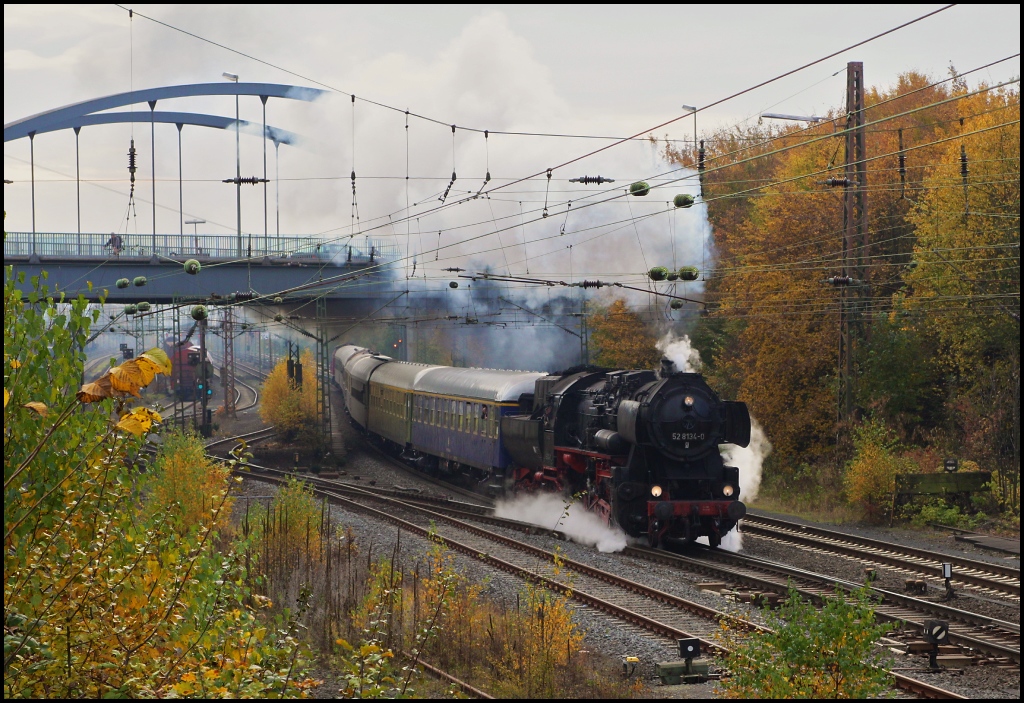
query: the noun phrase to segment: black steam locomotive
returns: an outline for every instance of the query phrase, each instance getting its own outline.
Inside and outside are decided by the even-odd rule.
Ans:
[[[745,403],[721,401],[699,374],[678,372],[669,360],[663,361],[661,371],[588,369],[555,375],[525,372],[443,367],[397,361],[348,344],[335,351],[334,378],[341,387],[353,422],[421,469],[455,479],[491,493],[550,489],[579,497],[587,508],[636,537],[645,537],[652,546],[662,545],[666,538],[691,541],[704,535],[714,547],[746,512],[740,497],[738,468],[724,465],[718,445],[728,443],[746,447],[750,439],[750,419]]]

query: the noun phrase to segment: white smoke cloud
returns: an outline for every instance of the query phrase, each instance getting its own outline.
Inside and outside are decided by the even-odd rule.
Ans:
[[[699,373],[702,366],[699,351],[692,344],[687,335],[678,336],[669,331],[655,344],[665,357],[671,360],[680,372]]]
[[[562,496],[550,493],[539,493],[531,495],[520,495],[510,500],[499,501],[495,507],[495,516],[528,523],[550,530],[558,530],[566,534],[572,541],[587,546],[594,546],[601,552],[620,552],[627,544],[627,536],[619,527],[608,527],[595,513],[588,511],[578,503],[571,503],[566,514],[566,501]]]
[[[738,531],[738,528],[734,528],[723,536],[720,545],[721,548],[732,552],[741,552],[743,545],[742,533]],[[696,538],[696,542],[709,546],[709,538],[704,536]]]
[[[743,501],[749,504],[755,500],[758,494],[762,478],[762,469],[764,461],[772,450],[772,446],[760,424],[751,415],[751,439],[747,447],[739,447],[735,445],[722,445],[721,454],[726,464],[739,467],[740,483],[740,496]]]

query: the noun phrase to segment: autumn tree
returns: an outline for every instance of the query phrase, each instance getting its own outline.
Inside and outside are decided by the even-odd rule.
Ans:
[[[288,359],[280,360],[264,382],[261,393],[260,416],[265,422],[274,426],[280,434],[289,441],[299,438],[304,441],[321,441],[317,408],[317,399],[319,391],[319,380],[316,373],[316,365],[312,353],[307,349],[301,353],[299,361],[302,366],[302,384],[297,382],[295,369],[291,378],[288,373]]]
[[[1020,92],[1001,89],[964,97],[957,105],[957,118],[943,125],[944,144],[937,163],[921,184],[922,191],[908,218],[916,231],[912,264],[906,276],[907,290],[897,298],[894,316],[906,326],[935,341],[934,362],[948,379],[947,416],[956,429],[950,446],[996,472],[1009,507],[1019,509],[1020,412]]]
[[[137,403],[142,389],[172,369],[165,353],[155,348],[108,370],[98,380],[80,386],[90,328],[100,318],[83,297],[67,301],[34,277],[28,284],[9,267],[5,271],[4,304],[4,645],[4,693],[9,698],[248,697],[299,694],[294,676],[303,666],[294,639],[258,622],[250,591],[243,585],[242,562],[229,545],[221,552],[230,499],[226,471],[197,477],[191,460],[204,455],[199,439],[171,440],[147,472],[140,472],[146,440],[163,421],[159,413]],[[170,485],[197,478],[191,485]]]
[[[611,368],[648,369],[656,368],[662,355],[656,347],[656,340],[637,313],[628,308],[624,300],[618,298],[606,310],[600,311],[591,317],[589,323],[590,342],[596,353],[592,353],[592,360],[598,365]]]
[[[910,71],[891,88],[866,90],[868,234],[851,252],[865,281],[853,291],[858,313],[854,362],[857,407],[853,424],[871,417],[889,427],[903,441],[985,460],[1003,476],[1018,474],[1019,448],[1019,92],[968,88],[962,77],[941,81]],[[851,442],[835,443],[856,428],[838,426],[838,348],[840,291],[824,281],[844,272],[842,194],[823,183],[828,176],[843,176],[845,113],[837,108],[821,125],[773,127],[759,125],[707,135],[704,195],[714,235],[715,262],[705,286],[711,315],[700,320],[691,336],[701,351],[706,373],[719,389],[748,402],[776,446],[769,471],[785,471],[802,464],[844,466]],[[668,158],[694,167],[697,155],[692,149],[668,149]],[[1002,487],[1015,495],[1014,483]]]

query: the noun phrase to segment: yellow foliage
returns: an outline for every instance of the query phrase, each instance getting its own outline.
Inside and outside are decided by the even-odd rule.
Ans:
[[[138,437],[149,432],[154,424],[162,422],[162,417],[156,412],[150,409],[143,407],[137,407],[130,412],[123,415],[120,419],[115,428],[126,431]]]
[[[567,597],[529,583],[524,588],[519,607],[506,623],[507,632],[502,653],[492,661],[499,675],[499,687],[496,692],[505,696],[536,698],[551,698],[557,694],[557,668],[567,665],[571,657],[579,651],[584,635],[572,620],[573,610]]]
[[[95,381],[83,385],[76,395],[77,399],[83,403],[92,403],[108,398],[120,398],[128,395],[140,397],[139,390],[149,385],[157,373],[169,375],[171,371],[171,363],[165,352],[156,347],[134,359],[127,360],[120,365],[107,370],[105,374]]]
[[[38,402],[29,402],[22,405],[22,407],[32,410],[40,416],[45,418],[49,412],[47,407],[44,403]]]
[[[317,406],[318,382],[315,363],[312,353],[306,349],[300,356],[303,367],[303,386],[297,386],[293,379],[288,378],[286,360],[280,361],[266,379],[261,392],[260,416],[266,423],[274,425],[280,434],[286,436],[293,435],[301,430],[317,427]]]
[[[913,461],[900,455],[893,434],[880,423],[870,422],[858,428],[855,437],[855,458],[848,466],[844,480],[847,497],[850,502],[863,508],[869,515],[876,516],[890,505],[895,487],[895,478],[898,474],[911,472],[916,468]]]
[[[153,464],[148,490],[148,503],[156,509],[167,511],[178,532],[186,532],[211,520],[211,510],[230,506],[230,499],[224,504],[224,499],[229,471],[222,463],[211,461],[207,456],[202,442],[193,436],[177,434],[166,435],[164,445]]]
[[[633,369],[653,369],[658,365],[661,355],[656,346],[656,340],[639,316],[628,308],[623,300],[619,299],[612,303],[606,311],[595,314],[589,321],[590,340],[596,349],[596,353],[593,358],[596,364],[607,367]]]

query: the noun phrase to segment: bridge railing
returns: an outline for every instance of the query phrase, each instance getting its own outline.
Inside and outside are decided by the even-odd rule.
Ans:
[[[178,260],[190,258],[232,260],[263,257],[313,260],[338,265],[395,260],[401,256],[400,246],[392,242],[364,237],[332,241],[306,236],[220,235],[199,234],[130,234],[7,232],[4,242],[4,257],[27,257],[33,255],[58,258],[149,258],[153,256]]]

